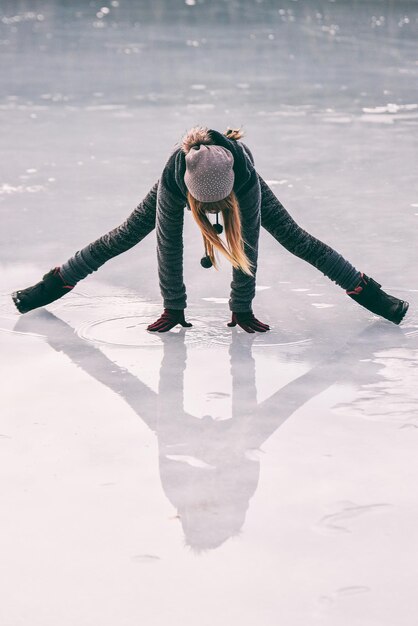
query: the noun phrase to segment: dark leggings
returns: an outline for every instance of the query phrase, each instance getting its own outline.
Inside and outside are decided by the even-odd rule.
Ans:
[[[282,245],[293,254],[308,262],[345,290],[352,290],[359,284],[361,273],[329,246],[314,237],[301,228],[292,218],[262,178],[259,177],[261,188],[261,225]],[[88,245],[78,252],[61,266],[61,273],[68,284],[74,285],[101,266],[110,259],[132,248],[151,232],[155,227],[158,181],[143,200],[122,224]]]

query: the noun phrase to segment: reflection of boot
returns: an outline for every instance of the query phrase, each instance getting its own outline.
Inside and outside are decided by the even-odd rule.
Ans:
[[[408,309],[409,303],[387,294],[381,289],[381,285],[364,274],[362,274],[361,283],[352,291],[346,292],[351,298],[373,313],[377,314],[398,325],[402,320]]]
[[[21,313],[25,313],[33,309],[44,306],[58,299],[73,289],[73,286],[66,284],[60,272],[60,268],[56,267],[43,276],[42,280],[33,286],[27,288],[13,293],[12,298],[17,308]]]

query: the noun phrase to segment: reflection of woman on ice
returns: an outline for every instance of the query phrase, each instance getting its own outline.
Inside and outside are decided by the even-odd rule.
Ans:
[[[205,267],[216,266],[215,251],[222,253],[233,264],[233,276],[229,306],[233,316],[228,326],[238,325],[248,332],[266,332],[270,327],[259,321],[251,311],[254,295],[260,224],[289,251],[313,265],[344,289],[350,297],[369,310],[397,324],[401,322],[408,308],[408,303],[386,294],[374,280],[359,272],[337,252],[305,231],[297,225],[256,171],[250,150],[240,141],[241,131],[229,130],[224,134],[205,128],[197,127],[190,130],[170,157],[159,180],[125,222],[78,252],[64,264],[50,271],[34,286],[14,293],[12,297],[19,311],[23,313],[54,301],[69,292],[77,282],[96,270],[108,260],[131,248],[156,228],[159,281],[165,308],[160,318],[147,328],[151,331],[165,332],[177,325],[192,326],[185,321],[186,290],[183,280],[183,230],[184,208],[187,204],[203,235],[205,254],[200,263]],[[221,214],[225,232],[225,242],[219,236],[223,229],[217,221]],[[209,214],[216,214],[216,224],[211,224]]]

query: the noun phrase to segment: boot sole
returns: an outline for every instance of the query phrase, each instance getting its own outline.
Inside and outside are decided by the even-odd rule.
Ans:
[[[11,296],[14,304],[17,310],[22,314],[27,312],[25,308],[26,307],[22,307],[19,297],[18,293],[17,292],[13,292]]]
[[[403,300],[397,317],[394,321],[395,324],[399,325],[405,316],[407,312],[409,307],[409,303]]]

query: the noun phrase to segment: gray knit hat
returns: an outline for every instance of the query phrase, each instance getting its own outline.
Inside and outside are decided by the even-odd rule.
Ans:
[[[233,167],[234,161],[232,153],[227,149],[217,145],[200,144],[191,148],[185,157],[186,163],[186,172],[184,176],[185,183],[191,195],[197,200],[201,202],[216,202],[225,198],[231,193],[234,183],[234,172]]]

